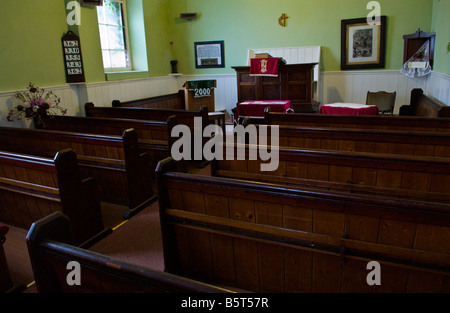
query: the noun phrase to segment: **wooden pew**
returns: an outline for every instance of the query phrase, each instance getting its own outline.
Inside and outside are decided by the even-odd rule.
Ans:
[[[186,110],[185,101],[185,94],[184,90],[180,90],[176,93],[175,93],[146,98],[139,99],[127,101],[113,100],[112,103],[112,107],[138,107],[144,108],[167,109]]]
[[[65,116],[49,116],[45,121],[46,129],[74,132],[120,136],[128,129],[134,129],[137,136],[138,147],[149,155],[149,164],[153,175],[157,164],[161,160],[170,156],[170,137],[171,129],[177,124],[175,116],[169,117],[168,121],[150,121],[134,119],[87,117]]]
[[[281,185],[174,172],[175,165],[173,160],[167,159],[158,164],[159,201],[166,271],[214,283],[219,283],[259,292],[450,292],[450,208],[448,204],[436,204],[358,195],[291,189]],[[367,267],[372,260],[379,263],[381,271],[381,285],[368,285],[367,280],[372,269]]]
[[[428,156],[445,157],[450,158],[450,133],[418,132],[408,131],[367,129],[337,128],[329,128],[285,126],[281,125],[278,129],[279,133],[279,146],[286,147],[304,149],[318,149],[334,151],[349,151],[405,155]],[[266,127],[268,136],[262,144],[270,144],[270,135],[271,125],[254,125],[255,134],[261,134],[260,127]]]
[[[43,217],[52,212],[62,212],[70,218],[75,241],[77,245],[104,234],[104,227],[102,219],[99,194],[95,180],[91,177],[82,179],[80,175],[76,155],[73,150],[67,149],[56,153],[54,159],[0,151],[0,192],[2,200],[0,204],[0,220],[4,223],[27,229],[31,226],[34,221]]]
[[[405,116],[413,116],[436,117],[450,117],[450,107],[437,100],[427,96],[423,94],[423,89],[413,89],[411,92],[410,104],[401,106],[400,109],[399,114]]]
[[[306,127],[321,127],[344,128],[371,129],[410,131],[437,132],[450,132],[450,124],[448,118],[438,118],[411,116],[364,116],[342,115],[302,114],[304,113],[284,113],[270,112],[270,109],[266,108],[264,124],[275,125],[282,125]]]
[[[73,149],[77,155],[80,173],[84,177],[94,177],[101,188],[101,197],[102,201],[114,203],[128,207],[125,213],[126,219],[156,198],[152,189],[152,175],[147,154],[141,152],[138,147],[136,131],[132,129],[125,130],[122,136],[103,135],[58,131],[0,127],[0,149],[15,152],[48,157],[63,149]]]
[[[251,151],[257,156],[259,146],[248,145],[244,148],[246,153],[245,160],[236,160],[238,148],[235,144],[233,155],[228,155],[224,144],[223,150],[224,154],[222,160],[214,159],[211,163],[211,172],[213,176],[226,177],[284,184],[293,188],[310,188],[324,190],[332,190],[362,194],[368,194],[403,199],[416,199],[421,201],[450,202],[450,158],[410,156],[406,155],[394,155],[375,153],[338,151],[295,149],[280,147],[278,155],[279,161],[278,168],[274,171],[261,171],[260,166],[264,162],[259,159],[251,160]]]
[[[194,117],[200,117],[202,120],[203,127],[205,127],[209,124],[208,115],[208,107],[202,107],[199,111],[166,109],[159,109],[135,107],[97,107],[92,103],[85,103],[85,111],[86,117],[120,118],[131,119],[136,119],[154,121],[167,121],[169,117],[175,115],[179,124],[183,124],[190,127],[194,125]]]
[[[4,293],[7,292],[12,289],[14,285],[10,274],[9,268],[4,249],[3,245],[6,240],[6,235],[9,230],[9,227],[5,225],[0,224],[0,278],[1,276],[0,283],[0,293]]]
[[[28,233],[26,239],[31,262],[36,284],[39,293],[228,293],[232,291],[167,273],[136,265],[77,247],[72,244],[69,221],[65,216],[59,213],[54,213],[34,223]],[[66,278],[69,273],[67,266],[69,262],[79,262],[81,273],[81,284],[72,286],[67,283]]]
[[[221,112],[208,112],[208,108],[206,106],[202,106],[199,111],[190,110],[160,109],[141,107],[97,107],[91,102],[85,104],[85,115],[88,117],[124,118],[129,119],[137,119],[159,121],[167,121],[169,117],[175,115],[178,123],[193,128],[194,124],[194,118],[197,117],[201,118],[203,130],[208,124],[217,124],[225,132],[225,114]]]

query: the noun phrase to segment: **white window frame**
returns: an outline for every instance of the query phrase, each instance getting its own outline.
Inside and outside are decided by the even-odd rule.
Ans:
[[[130,46],[129,33],[129,29],[127,17],[127,13],[126,0],[109,0],[107,1],[114,2],[118,2],[122,4],[122,18],[124,37],[124,41],[125,49],[128,59],[128,65],[125,67],[113,67],[108,68],[104,67],[105,72],[118,72],[131,71],[133,70],[132,63]],[[103,50],[113,50],[111,49],[103,49],[103,47],[101,47],[102,57],[103,59]],[[100,22],[99,24],[99,34],[100,32]],[[103,3],[103,6],[105,6],[105,3]]]

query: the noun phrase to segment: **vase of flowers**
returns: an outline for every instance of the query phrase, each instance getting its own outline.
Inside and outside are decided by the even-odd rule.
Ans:
[[[51,115],[65,115],[68,110],[60,106],[60,98],[55,95],[52,91],[45,91],[44,89],[34,86],[34,84],[30,82],[26,91],[22,92],[17,92],[15,95],[16,103],[7,116],[7,120],[10,121],[25,119],[33,119],[36,128],[45,128],[45,118]]]

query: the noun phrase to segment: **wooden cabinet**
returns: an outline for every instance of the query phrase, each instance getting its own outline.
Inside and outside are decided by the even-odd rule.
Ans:
[[[246,66],[232,67],[236,71],[237,79],[238,102],[250,100],[290,100],[294,108],[295,112],[314,112],[313,89],[313,74],[314,66],[318,63],[296,64],[284,64],[280,63],[278,68],[279,74],[277,77],[263,76],[250,76],[250,67]]]

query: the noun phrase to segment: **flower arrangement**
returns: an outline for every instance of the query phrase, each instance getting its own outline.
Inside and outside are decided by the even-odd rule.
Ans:
[[[25,118],[40,118],[44,116],[60,114],[65,115],[67,110],[59,105],[61,100],[51,91],[46,91],[38,87],[35,87],[33,83],[30,82],[26,91],[16,93],[15,97],[18,103],[10,110],[6,120],[10,121],[19,120]]]

